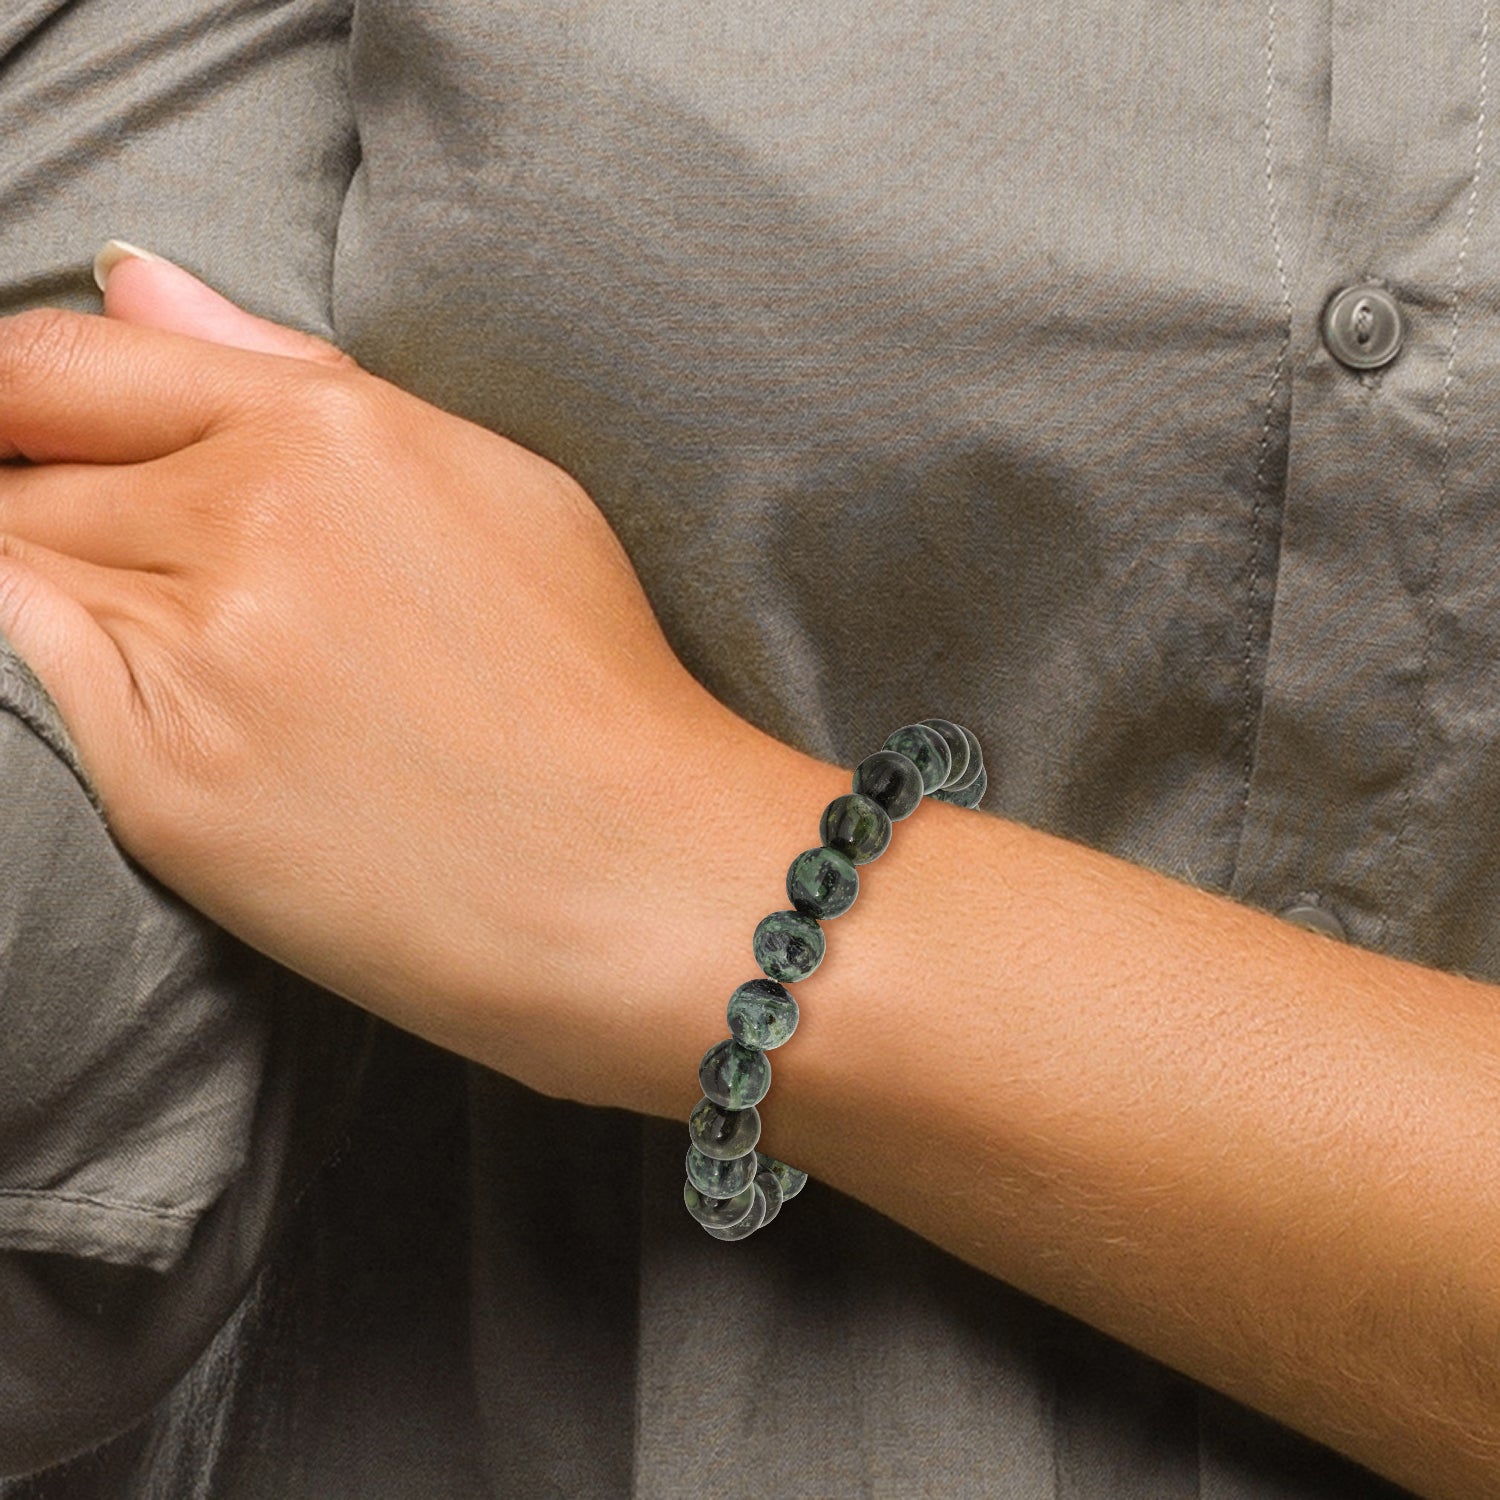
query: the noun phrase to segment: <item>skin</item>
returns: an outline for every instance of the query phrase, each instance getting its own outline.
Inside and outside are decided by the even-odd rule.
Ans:
[[[723,1001],[753,970],[747,939],[760,914],[785,907],[784,872],[850,774],[773,740],[714,700],[678,663],[611,528],[577,484],[538,457],[396,390],[317,341],[248,317],[176,268],[127,259],[110,274],[104,319],[43,312],[0,321],[0,453],[30,461],[0,468],[0,626],[55,697],[125,850],[236,935],[354,1002],[550,1095],[684,1119],[696,1101],[695,1061],[724,1034]],[[803,1015],[763,1107],[765,1147],[943,1247],[1332,1446],[1433,1500],[1500,1494],[1500,1011],[1496,988],[1353,949],[1080,846],[934,801],[904,823],[829,936],[830,962],[796,988]]]

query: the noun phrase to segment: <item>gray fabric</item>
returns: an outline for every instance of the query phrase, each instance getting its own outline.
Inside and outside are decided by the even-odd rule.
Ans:
[[[154,0],[149,7],[90,0],[11,0],[0,17],[0,80],[8,125],[0,155],[6,211],[0,218],[0,312],[45,303],[95,312],[100,307],[88,263],[105,238],[122,237],[185,263],[216,266],[219,288],[244,305],[325,336],[329,335],[328,276],[334,221],[356,154],[346,88],[346,36],[350,0]]]
[[[1164,4],[889,0],[794,8],[769,0],[572,0],[560,5],[359,0],[348,45],[348,101],[326,13],[302,6],[200,7],[204,24],[121,43],[98,0],[63,9],[0,77],[43,78],[51,39],[71,34],[73,92],[29,84],[24,118],[75,101],[17,150],[51,155],[51,174],[4,167],[30,194],[0,229],[11,303],[86,297],[78,263],[110,232],[173,255],[255,309],[332,334],[370,369],[539,450],[580,476],[619,533],[683,662],[728,705],[781,739],[850,766],[904,720],[939,713],[970,725],[987,749],[988,809],[1273,909],[1314,896],[1366,946],[1500,980],[1494,865],[1497,592],[1487,506],[1500,326],[1500,225],[1485,137],[1490,16],[1484,2],[1240,8]],[[1352,1465],[962,1264],[816,1182],[770,1233],[720,1255],[678,1209],[682,1125],[563,1105],[384,1030],[345,1151],[292,1217],[236,1330],[235,1377],[180,1389],[153,1426],[13,1492],[53,1500],[146,1491],[182,1461],[162,1435],[193,1400],[206,1405],[193,1492],[220,1498],[352,1496],[980,1496],[1014,1500],[1317,1500],[1396,1494]],[[1408,349],[1388,371],[1355,377],[1322,352],[1317,315],[1339,286],[1384,279],[1411,319]],[[101,170],[101,119],[153,122]],[[110,221],[78,241],[85,181],[111,194]],[[241,170],[203,170],[228,150]]]
[[[184,1252],[197,1219],[241,1168],[261,1072],[266,1008],[258,996],[235,993],[233,946],[129,865],[54,754],[18,717],[0,716],[0,761],[6,772],[0,811],[0,842],[7,851],[8,897],[0,909],[0,954],[4,954],[4,1024],[0,1040],[0,1248],[58,1251],[165,1270]]]

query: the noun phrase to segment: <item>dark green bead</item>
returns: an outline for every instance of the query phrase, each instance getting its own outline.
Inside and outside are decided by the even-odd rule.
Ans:
[[[684,1182],[684,1202],[690,1214],[706,1227],[729,1228],[743,1221],[752,1210],[757,1200],[755,1185],[753,1181],[738,1194],[726,1199],[711,1198],[700,1193],[689,1180]],[[759,1194],[759,1200],[764,1202],[764,1194]]]
[[[799,1018],[798,1003],[781,983],[768,979],[753,979],[739,986],[732,994],[727,1007],[728,1025],[734,1039],[750,1049],[768,1050],[780,1046],[792,1036]]]
[[[922,773],[924,793],[930,793],[944,784],[951,770],[951,756],[946,741],[938,731],[920,723],[904,725],[889,736],[881,748],[897,751],[911,759]]]
[[[736,1110],[725,1110],[706,1096],[692,1111],[688,1120],[690,1141],[704,1156],[725,1160],[738,1158],[756,1147],[762,1127],[758,1111],[753,1107]]]
[[[942,789],[932,794],[935,799],[945,801],[964,808],[974,808],[979,804],[987,789],[987,773],[982,766],[977,780],[967,788],[951,790]]]
[[[757,1152],[757,1157],[763,1170],[771,1172],[782,1186],[784,1200],[789,1200],[798,1195],[808,1180],[807,1174],[762,1152]]]
[[[686,1166],[688,1180],[705,1197],[720,1199],[734,1197],[761,1173],[757,1155],[752,1151],[732,1160],[719,1160],[706,1156],[691,1144],[687,1151]]]
[[[915,762],[899,751],[882,749],[866,757],[854,771],[853,790],[875,801],[892,821],[899,821],[910,815],[920,803],[923,793],[923,777]]]
[[[858,871],[851,860],[837,850],[821,845],[799,854],[789,867],[786,884],[788,897],[796,911],[820,921],[836,917],[847,911],[857,897],[859,885]]]
[[[967,768],[962,777],[950,780],[942,789],[950,792],[964,790],[975,782],[984,767],[983,755],[977,738],[965,727],[959,725],[971,751]]]
[[[767,1095],[771,1080],[770,1062],[764,1051],[746,1047],[731,1037],[709,1048],[700,1063],[699,1080],[705,1096],[726,1110],[741,1110],[759,1103]]]
[[[891,819],[880,805],[858,791],[839,796],[827,805],[820,820],[820,839],[823,844],[843,854],[856,865],[867,863],[878,857],[889,844],[892,832]]]
[[[924,725],[937,731],[943,738],[949,750],[952,762],[949,774],[942,784],[944,788],[954,787],[965,780],[972,755],[969,745],[969,739],[962,726],[942,718],[930,718],[920,722]]]
[[[771,1222],[779,1212],[784,1200],[784,1192],[779,1179],[770,1170],[760,1170],[753,1180],[765,1195],[767,1207],[765,1216],[761,1227]]]
[[[780,982],[797,982],[814,972],[825,956],[826,945],[823,933],[815,919],[795,910],[772,912],[760,921],[753,934],[752,949],[756,962],[767,976]]]
[[[752,1184],[753,1201],[750,1213],[743,1219],[731,1227],[721,1228],[705,1224],[706,1231],[716,1238],[726,1240],[738,1240],[746,1238],[765,1223],[767,1202],[764,1193],[757,1184]]]

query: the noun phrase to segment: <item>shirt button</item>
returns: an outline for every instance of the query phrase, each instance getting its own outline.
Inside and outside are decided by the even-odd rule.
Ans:
[[[1306,902],[1298,902],[1279,913],[1282,919],[1307,930],[1323,934],[1341,940],[1346,936],[1342,923],[1331,913],[1319,906]]]
[[[1360,285],[1342,290],[1331,299],[1324,312],[1322,326],[1323,338],[1328,351],[1345,366],[1358,370],[1370,370],[1382,367],[1394,360],[1402,346],[1405,334],[1404,320],[1398,303],[1386,289],[1377,285]]]

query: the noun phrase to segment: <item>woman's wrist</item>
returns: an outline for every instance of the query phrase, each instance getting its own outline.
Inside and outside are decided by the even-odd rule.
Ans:
[[[736,985],[758,973],[749,945],[755,923],[766,911],[785,906],[785,867],[815,836],[822,806],[848,788],[849,771],[804,754],[754,727],[690,680],[677,712],[615,739],[612,768],[592,787],[578,788],[576,808],[563,822],[574,830],[572,853],[525,893],[531,917],[519,924],[510,878],[465,891],[433,889],[418,919],[424,937],[404,957],[398,992],[382,996],[375,1009],[396,1023],[553,1096],[683,1120],[697,1100],[693,1082],[698,1058],[723,1033],[725,1001]],[[483,831],[485,862],[504,867],[508,837],[499,820]],[[501,973],[524,974],[523,988],[496,982]],[[525,926],[524,952],[515,951],[517,925]]]
[[[751,950],[754,927],[768,912],[787,909],[786,870],[795,855],[817,842],[818,818],[830,800],[849,790],[849,769],[813,758],[721,709],[730,721],[704,739],[693,769],[666,798],[651,829],[642,829],[639,866],[621,888],[622,902],[610,912],[596,952],[624,990],[622,1004],[651,1019],[643,1029],[627,1021],[619,1044],[634,1053],[638,1066],[609,1103],[683,1121],[701,1096],[696,1069],[705,1051],[725,1036],[725,1007],[735,988],[763,974]],[[773,1068],[797,1045],[796,1037],[770,1055]]]

